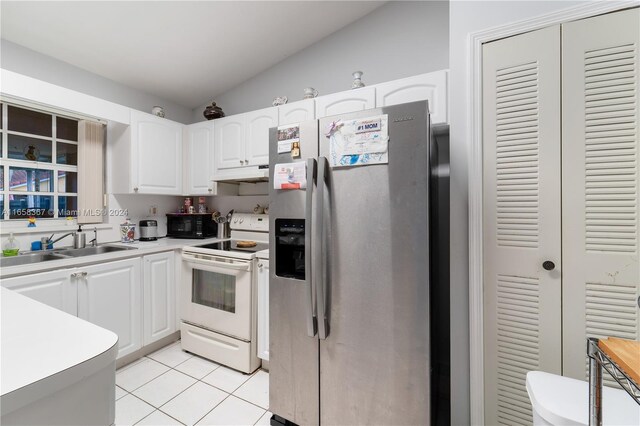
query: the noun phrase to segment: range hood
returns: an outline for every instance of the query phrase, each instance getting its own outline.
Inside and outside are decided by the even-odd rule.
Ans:
[[[269,170],[267,166],[261,166],[265,168],[261,168],[254,167],[225,171],[219,171],[218,175],[213,180],[217,182],[226,183],[245,183],[268,182],[269,178]]]

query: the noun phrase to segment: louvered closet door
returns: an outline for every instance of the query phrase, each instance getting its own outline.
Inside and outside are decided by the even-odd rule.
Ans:
[[[556,26],[486,44],[483,49],[483,71],[484,227],[484,283],[485,405],[486,425],[526,425],[532,422],[531,408],[525,386],[525,375],[530,370],[542,370],[559,374],[561,370],[561,266],[560,161],[560,27]],[[554,261],[556,269],[550,272],[543,269],[541,264],[546,260]]]
[[[639,98],[639,70],[640,10],[634,9],[574,22],[563,26],[563,255],[564,262],[563,281],[563,370],[565,375],[582,379],[586,377],[585,340],[587,336],[613,336],[631,339],[640,339],[638,298],[640,283],[640,268],[638,250],[639,228],[638,200]]]

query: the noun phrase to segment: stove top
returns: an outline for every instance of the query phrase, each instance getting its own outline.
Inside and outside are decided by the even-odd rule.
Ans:
[[[268,243],[257,242],[256,246],[252,247],[238,247],[237,244],[238,241],[248,241],[246,240],[227,240],[213,243],[195,246],[195,248],[218,250],[230,252],[234,252],[253,253],[264,250],[268,249],[269,247]]]

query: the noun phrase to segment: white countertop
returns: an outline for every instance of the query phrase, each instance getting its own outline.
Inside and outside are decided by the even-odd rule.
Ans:
[[[117,346],[118,336],[114,333],[64,312],[36,301],[5,288],[0,288],[1,304],[1,356],[0,371],[2,379],[0,383],[0,394],[4,396],[93,359]],[[115,362],[116,351],[114,348],[111,354]]]
[[[256,253],[256,256],[261,259],[269,259],[269,249],[265,249],[267,250],[263,250]]]
[[[159,252],[181,249],[186,246],[193,246],[215,242],[221,240],[217,238],[199,239],[186,239],[162,238],[155,241],[136,241],[132,243],[110,242],[112,243],[101,243],[98,245],[111,245],[127,247],[135,247],[135,250],[127,250],[80,257],[72,257],[64,259],[47,261],[31,264],[2,267],[0,274],[0,278],[5,278],[32,273],[69,268],[73,268],[90,264],[112,261],[126,258],[137,257]]]

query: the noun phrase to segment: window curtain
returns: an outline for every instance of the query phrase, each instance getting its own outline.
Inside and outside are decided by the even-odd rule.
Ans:
[[[104,149],[105,129],[103,124],[86,120],[79,120],[78,125],[78,211],[77,220],[79,224],[103,223],[102,210],[104,206]]]

